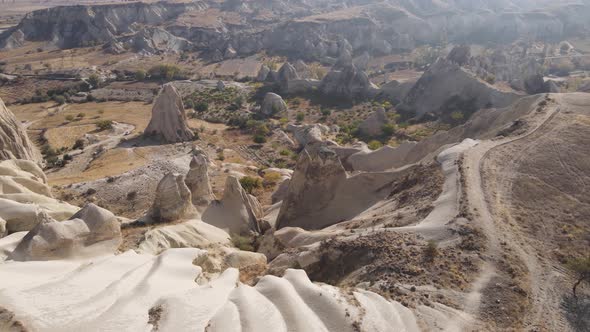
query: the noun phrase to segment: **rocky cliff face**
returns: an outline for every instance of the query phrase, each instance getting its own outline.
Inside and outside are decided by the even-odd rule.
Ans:
[[[139,3],[103,5],[56,7],[34,11],[26,15],[17,26],[0,35],[0,47],[11,47],[22,41],[50,41],[60,48],[68,48],[100,44],[114,40],[118,35],[138,32],[140,26],[149,25],[158,25],[175,18],[189,10],[196,10],[207,6],[202,2],[180,3],[159,2],[150,4],[138,2]]]
[[[372,55],[388,54],[401,50],[409,50],[423,43],[437,43],[444,39],[453,42],[511,42],[524,35],[540,39],[560,39],[588,31],[590,24],[587,18],[590,14],[590,4],[553,4],[550,10],[543,10],[545,4],[507,1],[480,1],[475,6],[472,2],[396,0],[382,2],[364,1],[351,1],[344,5],[341,1],[270,1],[241,3],[235,6],[211,1],[201,1],[186,3],[140,3],[109,5],[58,7],[36,11],[29,14],[15,27],[0,35],[0,47],[17,47],[25,41],[47,41],[64,48],[100,44],[135,35],[147,26],[160,26],[169,33],[175,50],[178,37],[186,40],[216,61],[229,57],[249,55],[263,50],[296,58],[333,63],[346,49],[356,55],[366,51]],[[209,26],[199,19],[191,19],[191,14],[215,7],[215,25]],[[237,15],[241,18],[239,24],[229,18]],[[146,36],[139,33],[138,44]]]
[[[3,101],[0,98],[0,160],[15,159],[21,159],[33,161],[38,163],[42,160],[39,153],[29,139],[25,130],[15,117],[5,105]]]

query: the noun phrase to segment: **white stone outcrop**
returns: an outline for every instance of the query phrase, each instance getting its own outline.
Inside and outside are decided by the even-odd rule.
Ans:
[[[91,203],[85,206],[67,221],[59,222],[55,221],[42,223],[36,226],[23,238],[9,257],[14,260],[51,260],[69,258],[95,256],[102,253],[114,253],[122,241],[120,225],[115,215]]]
[[[272,92],[268,92],[265,96],[260,109],[261,114],[265,116],[271,116],[276,114],[287,110],[287,105],[281,96]]]

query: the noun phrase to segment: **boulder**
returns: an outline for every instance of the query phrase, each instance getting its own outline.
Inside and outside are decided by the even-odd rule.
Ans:
[[[261,114],[265,116],[271,116],[276,114],[287,110],[287,106],[285,102],[280,95],[270,92],[268,92],[265,96],[260,109]]]
[[[384,125],[390,123],[386,113],[384,109],[380,107],[375,111],[359,125],[359,129],[362,134],[370,137],[374,137],[383,134],[383,130],[382,129]]]
[[[230,44],[226,49],[224,54],[224,58],[227,59],[232,59],[236,57],[237,56],[237,52]]]
[[[31,142],[28,137],[25,128],[23,128],[14,115],[5,105],[1,98],[0,101],[0,160],[15,159],[19,159],[30,160],[39,163],[41,159],[40,155]]]
[[[61,222],[48,222],[37,225],[25,236],[10,255],[11,259],[20,261],[37,260],[51,260],[78,257],[86,257],[115,252],[122,241],[120,225],[114,214],[89,202],[69,220]]]
[[[189,219],[196,216],[197,212],[192,203],[192,197],[191,192],[185,183],[185,179],[183,175],[172,173],[167,173],[162,179],[157,186],[155,198],[147,219],[148,222],[166,222],[184,219]]]
[[[223,81],[219,80],[216,85],[217,90],[220,91],[224,91],[226,86],[225,87],[225,83]]]
[[[300,147],[304,147],[308,145],[308,144],[322,142],[323,140],[323,136],[329,133],[329,128],[326,126],[321,124],[299,125],[289,124],[287,127],[287,131],[291,132],[296,140]]]
[[[190,163],[190,169],[186,176],[185,182],[191,194],[192,199],[192,203],[201,213],[209,204],[209,203],[215,199],[210,183],[208,172],[208,160],[202,153],[193,157]]]
[[[358,57],[353,60],[354,65],[360,70],[364,70],[363,71],[368,69],[369,63],[371,58],[368,52],[364,51],[362,55]]]
[[[231,234],[247,234],[251,232],[260,232],[259,221],[263,214],[261,205],[254,196],[248,194],[242,187],[238,179],[233,176],[229,176],[226,181],[224,193],[222,200],[218,201],[213,201],[205,211],[202,216],[203,221],[226,231]]]
[[[155,136],[168,143],[172,143],[184,141],[189,141],[194,138],[194,134],[188,126],[185,110],[182,101],[182,97],[172,84],[165,84],[155,101],[152,110],[152,117],[143,134],[147,136]]]

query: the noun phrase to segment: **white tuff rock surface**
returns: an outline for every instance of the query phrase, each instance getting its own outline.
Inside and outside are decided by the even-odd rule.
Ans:
[[[49,260],[69,258],[94,256],[101,253],[108,254],[115,252],[122,240],[119,220],[110,212],[91,203],[85,206],[70,219],[62,222],[53,221],[39,224],[28,233],[9,256],[10,259],[22,261],[33,260]]]
[[[47,220],[49,217],[60,221],[68,218],[78,211],[77,207],[68,204],[57,200],[52,197],[45,175],[38,165],[31,161],[27,160],[6,160],[0,162],[0,218],[4,220],[6,229],[9,232],[27,231],[31,229],[41,222]]]
[[[350,294],[334,286],[313,284],[302,270],[287,270],[283,278],[268,275],[261,278],[255,287],[240,283],[238,269],[228,268],[220,277],[204,285],[197,284],[194,279],[201,279],[207,260],[207,252],[193,248],[169,249],[157,256],[128,251],[122,254],[80,261],[68,260],[53,261],[50,266],[47,262],[5,262],[0,269],[0,302],[7,312],[15,316],[0,318],[0,327],[7,319],[35,331],[148,331],[157,326],[158,331],[264,331],[331,331],[338,332],[355,331],[355,325],[366,331],[419,331],[416,318],[410,310],[397,302],[387,300],[372,292],[354,289]]]

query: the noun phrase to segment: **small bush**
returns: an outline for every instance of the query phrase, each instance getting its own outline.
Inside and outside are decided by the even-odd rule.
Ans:
[[[263,135],[257,134],[253,137],[253,141],[258,144],[262,144],[266,143],[267,140],[265,136]]]
[[[247,193],[252,194],[254,190],[262,187],[262,181],[261,179],[257,177],[245,176],[246,177],[242,177],[239,181],[241,185]]]
[[[75,142],[75,143],[72,148],[72,149],[76,150],[79,149],[83,149],[85,145],[85,141],[82,139],[77,139]]]
[[[60,105],[61,105],[65,104],[66,100],[66,98],[62,95],[57,95],[53,97],[53,100]]]
[[[374,150],[376,150],[382,147],[383,145],[382,143],[376,140],[373,140],[368,143],[368,145],[369,149]]]
[[[301,112],[297,113],[296,117],[296,121],[301,122],[305,119],[305,114]]]
[[[195,111],[202,113],[207,112],[209,108],[209,104],[205,102],[202,101],[197,103],[194,106]]]
[[[279,183],[282,178],[281,174],[276,172],[270,172],[264,175],[264,184],[267,185],[274,185],[278,183]]]
[[[143,70],[137,70],[134,75],[136,81],[141,81],[145,80],[146,76],[146,72]]]
[[[65,115],[65,120],[70,122],[74,120],[74,116],[72,115],[67,115],[66,117]]]
[[[385,136],[390,137],[394,134],[395,134],[395,126],[392,124],[386,124],[382,126],[382,131]]]
[[[112,129],[113,127],[113,121],[111,120],[100,120],[95,123],[97,127],[98,127],[100,131]]]
[[[253,239],[249,237],[236,234],[232,234],[231,237],[231,241],[234,246],[239,249],[245,251],[255,251],[253,240]]]
[[[428,243],[424,250],[424,256],[426,260],[432,262],[439,254],[438,250],[438,246],[436,242],[431,240],[432,241],[428,241]]]
[[[76,117],[79,118],[84,118],[85,117],[85,113],[78,113]]]

